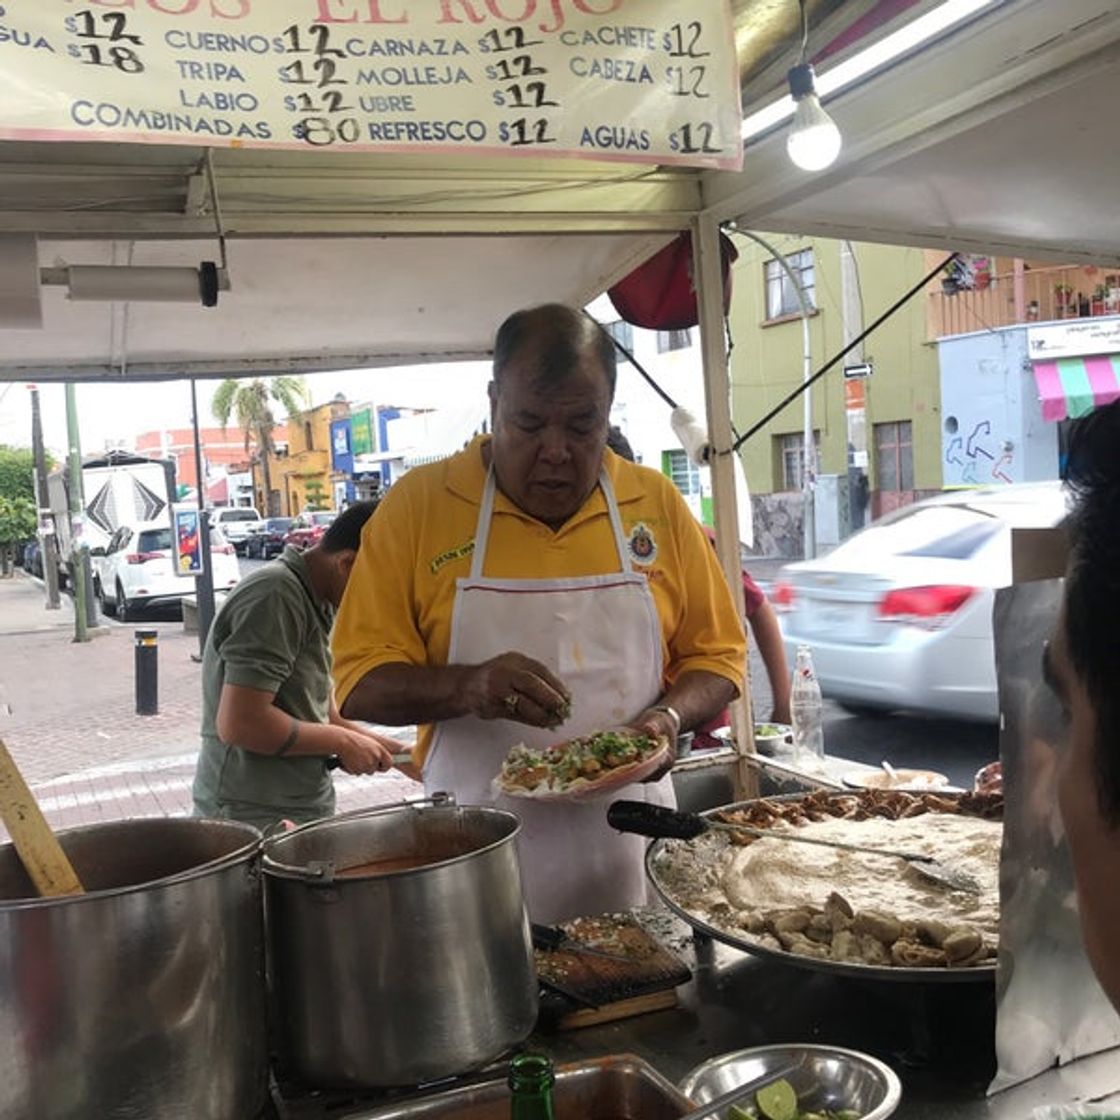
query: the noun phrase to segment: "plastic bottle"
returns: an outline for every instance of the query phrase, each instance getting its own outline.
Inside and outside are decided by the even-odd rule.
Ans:
[[[824,759],[823,722],[823,704],[821,692],[813,666],[810,647],[801,644],[798,648],[792,683],[791,702],[793,735],[795,752],[799,754],[806,753],[818,759]]]
[[[555,1079],[552,1063],[548,1056],[537,1054],[519,1054],[512,1059],[507,1083],[511,1091],[510,1120],[554,1120],[552,1089]]]

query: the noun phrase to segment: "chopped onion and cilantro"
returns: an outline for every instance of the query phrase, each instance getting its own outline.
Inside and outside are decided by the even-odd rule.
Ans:
[[[577,781],[594,781],[621,767],[640,763],[663,749],[665,741],[648,735],[622,731],[599,731],[585,737],[573,739],[561,746],[540,750],[520,744],[512,748],[503,764],[501,779],[504,784],[531,790],[557,790],[567,788]]]

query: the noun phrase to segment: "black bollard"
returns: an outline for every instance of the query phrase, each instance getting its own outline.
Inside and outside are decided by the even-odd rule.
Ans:
[[[158,632],[154,629],[137,629],[135,633],[135,708],[137,715],[158,715]]]

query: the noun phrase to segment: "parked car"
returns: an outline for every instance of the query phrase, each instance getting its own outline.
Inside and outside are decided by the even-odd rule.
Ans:
[[[258,526],[254,527],[245,542],[245,555],[250,558],[269,559],[283,551],[285,537],[292,524],[292,517],[267,518]]]
[[[284,542],[302,550],[318,543],[328,527],[338,515],[335,511],[309,511],[295,517],[288,532],[285,536]]]
[[[102,610],[107,615],[116,614],[123,621],[129,621],[139,608],[154,604],[178,604],[183,596],[194,593],[194,580],[175,574],[171,526],[165,522],[146,522],[135,527],[121,526],[112,535],[103,556],[92,556],[94,589]],[[240,574],[234,549],[219,528],[212,528],[210,534],[210,556],[214,590],[228,590],[238,583]]]
[[[857,533],[824,557],[789,565],[782,570],[772,591],[791,665],[799,644],[809,644],[823,694],[854,710],[910,710],[983,721],[998,719],[992,612],[995,590],[1011,583],[1011,528],[1056,526],[1065,515],[1066,501],[1060,483],[1010,485],[947,493],[897,511]]]
[[[210,518],[211,527],[216,527],[222,531],[227,542],[232,545],[237,554],[243,554],[248,537],[261,526],[264,520],[256,509],[244,507],[229,507],[212,510]]]

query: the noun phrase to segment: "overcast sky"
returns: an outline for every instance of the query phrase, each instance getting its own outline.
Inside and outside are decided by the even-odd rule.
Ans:
[[[307,379],[312,405],[324,404],[341,391],[353,404],[368,403],[415,407],[459,406],[477,400],[481,411],[486,407],[485,387],[489,376],[489,363],[471,362],[367,370],[339,371],[309,375]],[[191,422],[190,387],[187,381],[119,385],[79,384],[76,389],[82,453],[94,452],[121,441],[130,446],[138,434],[162,428],[188,427]],[[30,394],[25,383],[0,383],[0,445],[31,446]],[[45,443],[58,460],[65,454],[67,445],[64,389],[61,384],[46,383],[39,386]],[[209,403],[220,381],[198,381],[199,425],[214,426]]]

